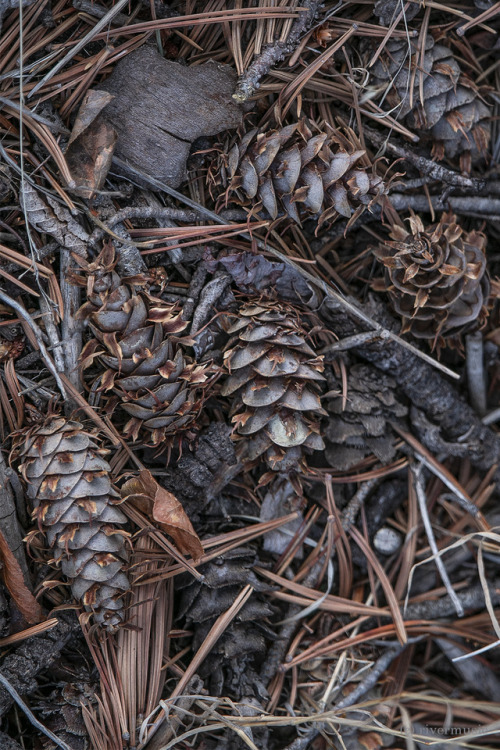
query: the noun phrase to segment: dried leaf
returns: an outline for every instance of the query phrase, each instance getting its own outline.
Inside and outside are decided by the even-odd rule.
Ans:
[[[83,100],[77,115],[68,144],[68,147],[77,139],[81,136],[84,131],[89,127],[101,111],[115,97],[106,91],[92,90],[88,91]]]
[[[160,528],[172,537],[175,543],[183,554],[190,554],[195,561],[199,560],[203,553],[202,545],[190,522],[181,504],[173,494],[159,485],[148,470],[142,470],[137,477],[132,478],[124,484],[121,490],[122,498],[137,505],[144,512],[157,522]]]
[[[2,573],[4,582],[9,592],[20,612],[28,623],[33,624],[43,621],[42,608],[36,600],[25,584],[20,566],[8,544],[2,532],[0,530],[0,555],[3,565]]]
[[[75,122],[66,153],[66,158],[76,184],[76,192],[86,198],[91,198],[97,190],[102,188],[110,167],[117,137],[115,129],[101,117],[97,116],[110,102],[115,96],[104,91],[89,90],[82,103]]]

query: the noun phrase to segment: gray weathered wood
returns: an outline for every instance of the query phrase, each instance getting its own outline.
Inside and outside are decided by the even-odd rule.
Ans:
[[[149,175],[173,187],[179,186],[186,178],[186,161],[193,141],[201,136],[210,136],[239,125],[243,113],[231,97],[237,76],[231,67],[211,61],[198,66],[189,67],[163,59],[154,47],[143,46],[119,62],[109,79],[99,87],[116,96],[100,115],[115,128],[118,134],[115,155]]]

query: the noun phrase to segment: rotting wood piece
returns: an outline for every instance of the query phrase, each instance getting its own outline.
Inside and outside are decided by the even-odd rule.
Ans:
[[[231,97],[237,77],[231,67],[211,61],[195,67],[188,67],[163,59],[153,47],[145,46],[129,55],[117,65],[111,76],[100,88],[113,94],[114,98],[94,121],[97,127],[102,118],[113,126],[118,134],[115,155],[150,176],[175,188],[187,178],[186,163],[192,143],[201,136],[210,136],[239,125],[242,117],[242,111]]]

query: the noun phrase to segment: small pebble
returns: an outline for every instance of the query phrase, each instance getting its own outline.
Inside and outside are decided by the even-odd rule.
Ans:
[[[390,527],[382,526],[376,533],[373,542],[375,549],[380,553],[386,555],[391,555],[395,553],[400,549],[402,542],[401,535]]]

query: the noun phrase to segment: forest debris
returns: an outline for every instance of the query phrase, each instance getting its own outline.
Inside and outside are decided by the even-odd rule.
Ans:
[[[267,45],[240,78],[235,92],[232,97],[239,103],[245,102],[259,87],[259,82],[271,69],[274,65],[296,49],[304,33],[310,29],[316,18],[322,5],[321,0],[302,0],[301,7],[303,11],[295,21],[285,42],[278,39],[271,44]]]
[[[29,181],[24,181],[24,190],[21,196],[21,202],[26,214],[28,222],[39,232],[48,234],[52,237],[61,245],[76,253],[82,257],[86,257],[87,253],[86,245],[89,235],[73,217],[66,207],[62,206],[59,201],[46,194],[44,200],[38,191]]]
[[[111,164],[117,136],[115,129],[107,122],[101,118],[95,121],[102,109],[113,99],[113,95],[108,92],[90,89],[85,96],[78,113],[69,141],[65,156],[70,170],[76,185],[74,192],[86,198],[92,198],[96,190],[100,190],[103,185]]]
[[[1,672],[20,695],[28,694],[38,687],[35,677],[43,669],[49,666],[59,655],[62,649],[73,635],[79,628],[78,620],[74,617],[70,619],[60,619],[57,625],[41,635],[31,637],[23,642],[19,647],[4,658]],[[0,716],[3,716],[13,703],[13,699],[4,688],[0,686]]]
[[[2,578],[10,594],[19,610],[27,623],[33,624],[41,621],[43,617],[42,613],[42,609],[24,582],[22,571],[3,533],[0,530],[0,561],[2,565]]]
[[[242,468],[237,462],[233,442],[230,436],[231,428],[223,422],[217,422],[212,424],[200,434],[195,447],[191,452],[184,452],[174,468],[168,467],[164,483],[167,488],[193,513],[197,512],[213,499],[231,480]]]
[[[190,554],[195,562],[203,555],[203,548],[199,539],[193,528],[191,523],[180,503],[174,495],[159,485],[148,470],[142,470],[137,477],[133,477],[122,486],[121,491],[122,498],[128,502],[133,502],[148,517],[157,522],[160,528],[172,537],[179,550],[184,554]]]
[[[122,161],[129,162],[150,176],[176,188],[187,178],[186,163],[192,142],[200,136],[209,136],[239,126],[243,114],[231,97],[235,76],[231,68],[211,61],[198,66],[187,67],[162,58],[153,47],[143,46],[120,61],[110,77],[100,88],[115,96],[99,116],[115,128],[118,134],[116,154]]]
[[[403,319],[402,334],[410,330],[414,337],[432,340],[436,343],[447,337],[455,336],[473,323],[479,324],[487,316],[486,305],[490,288],[486,264],[486,237],[479,231],[466,232],[458,223],[455,215],[447,213],[435,224],[425,227],[420,217],[412,214],[408,220],[409,229],[396,225],[392,227],[389,241],[382,242],[375,250],[375,255],[386,267],[386,287],[394,309]]]
[[[60,566],[64,576],[70,580],[73,597],[82,604],[98,624],[113,633],[124,619],[124,606],[123,593],[129,589],[128,579],[123,570],[128,557],[125,541],[126,533],[120,528],[126,521],[124,514],[116,507],[118,494],[111,484],[109,464],[102,457],[103,450],[94,435],[84,431],[80,423],[51,415],[45,421],[17,434],[14,450],[23,461],[20,470],[28,486],[27,493],[34,506],[34,517],[46,535],[48,547],[53,549],[55,563]]]

